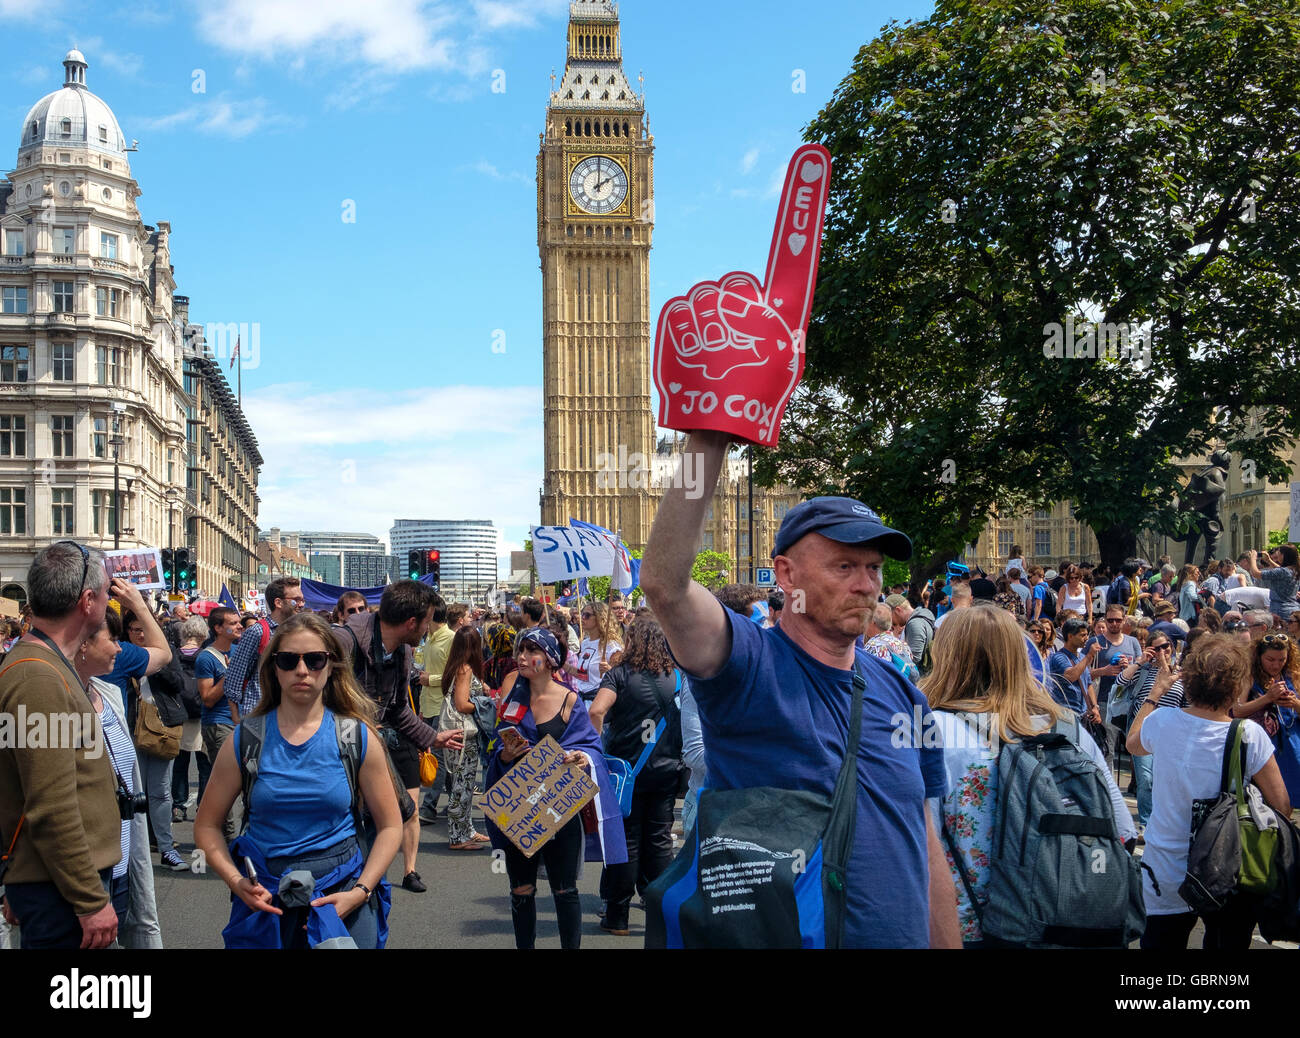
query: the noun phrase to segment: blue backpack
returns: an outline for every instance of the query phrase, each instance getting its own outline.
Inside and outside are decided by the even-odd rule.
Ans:
[[[645,743],[636,763],[631,765],[621,758],[605,754],[604,758],[613,784],[615,793],[623,817],[629,817],[632,810],[634,789],[636,778],[648,761],[655,747],[665,731],[667,723],[667,715],[660,718],[652,735]],[[676,670],[676,685],[673,703],[680,710],[680,694],[682,678],[681,669]]]
[[[856,669],[846,753],[831,798],[817,792],[766,787],[701,791],[694,826],[681,853],[646,890],[646,948],[838,948],[842,944],[845,915],[847,863],[853,844],[857,812],[857,762],[865,679]]]

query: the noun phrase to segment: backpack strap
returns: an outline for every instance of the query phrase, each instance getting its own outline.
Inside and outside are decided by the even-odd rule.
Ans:
[[[362,759],[361,726],[355,718],[340,716],[336,714],[334,718],[337,743],[340,759],[347,774],[351,796],[350,809],[356,831],[358,842],[362,845],[365,855],[369,854],[369,843],[366,839],[362,816],[362,795],[360,781],[360,771]]]
[[[862,708],[866,687],[865,679],[855,657],[853,675],[853,698],[845,752],[833,794],[830,817],[822,839],[823,863],[823,898],[826,905],[826,949],[839,949],[842,945],[847,898],[846,887],[847,866],[854,840],[857,816],[857,760],[860,747]]]
[[[974,889],[974,884],[952,835],[946,824],[946,818],[941,806],[940,811],[941,833],[947,843],[955,865],[967,894],[969,902],[978,922],[982,930],[983,913]]]
[[[265,737],[266,714],[259,714],[242,719],[238,728],[239,744],[239,763],[241,775],[241,784],[244,801],[244,831],[247,831],[250,813],[249,809],[251,790],[257,778],[259,761]]]

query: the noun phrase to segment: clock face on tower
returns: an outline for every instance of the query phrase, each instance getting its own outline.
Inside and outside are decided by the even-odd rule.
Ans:
[[[596,215],[604,215],[616,211],[623,203],[628,193],[628,177],[626,172],[616,160],[606,156],[591,156],[578,163],[573,169],[570,179],[570,192],[573,199],[584,211]]]

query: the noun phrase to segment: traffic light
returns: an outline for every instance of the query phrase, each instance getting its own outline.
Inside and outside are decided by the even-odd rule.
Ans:
[[[440,586],[440,551],[436,549],[430,549],[427,553],[427,567],[425,572],[433,576],[432,585],[436,591]]]
[[[416,581],[425,571],[423,567],[425,563],[425,553],[419,549],[413,549],[408,552],[408,570],[409,578]]]
[[[190,552],[190,561],[189,570],[190,578],[187,586],[182,590],[196,590],[198,586],[197,574],[199,563],[197,557],[197,549]]]
[[[190,553],[188,549],[183,548],[174,550],[175,587],[177,591],[190,589],[191,569]]]
[[[161,549],[162,577],[165,590],[170,591],[174,590],[174,555],[173,550],[169,548]]]

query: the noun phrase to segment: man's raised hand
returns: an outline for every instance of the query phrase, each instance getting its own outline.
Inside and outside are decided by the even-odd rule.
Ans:
[[[805,337],[814,294],[831,170],[830,154],[821,145],[807,145],[796,151],[788,169],[765,276],[761,284],[753,275],[737,271],[696,286],[687,294],[668,301],[661,312],[656,337],[654,377],[660,396],[659,425],[684,431],[709,428],[765,447],[777,444],[781,416],[803,373]]]

